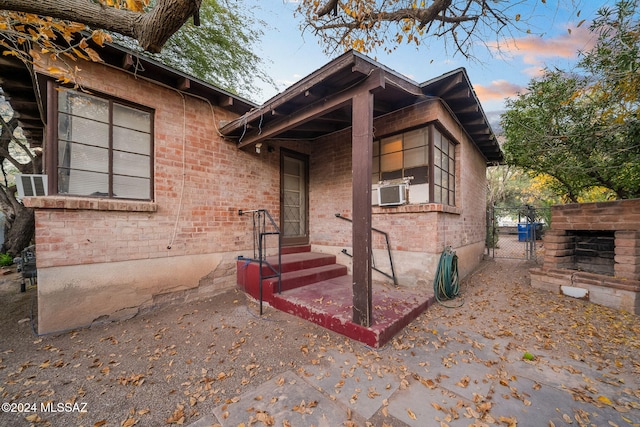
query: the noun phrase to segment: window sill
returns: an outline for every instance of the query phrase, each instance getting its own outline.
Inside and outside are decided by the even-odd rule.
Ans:
[[[462,213],[462,209],[457,207],[434,203],[426,203],[424,204],[407,204],[399,206],[387,206],[389,207],[372,206],[372,214],[394,214],[417,213],[440,212],[460,215]]]
[[[30,197],[26,197],[22,200],[25,206],[37,209],[58,209],[81,210],[114,211],[139,212],[157,212],[157,206],[156,202],[97,198],[68,197],[56,195],[58,196]]]

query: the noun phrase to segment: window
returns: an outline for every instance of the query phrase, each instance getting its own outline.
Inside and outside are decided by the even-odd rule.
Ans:
[[[57,165],[57,190],[59,194],[150,200],[152,196],[152,112],[73,90],[60,90],[58,94]]]
[[[373,182],[386,181],[405,178],[411,178],[411,184],[423,184],[428,182],[428,128],[423,128],[417,130],[374,141],[373,178]]]
[[[408,180],[410,184],[410,203],[440,203],[455,206],[455,144],[433,125],[373,141],[372,183]]]
[[[434,142],[433,145],[434,174],[433,183],[433,202],[438,203],[455,206],[455,145],[446,137],[434,128],[433,133]]]

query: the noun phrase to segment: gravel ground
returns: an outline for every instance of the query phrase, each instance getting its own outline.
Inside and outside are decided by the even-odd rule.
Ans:
[[[435,304],[383,348],[375,350],[292,316],[267,308],[263,317],[258,316],[258,306],[236,290],[229,290],[209,300],[183,305],[175,305],[121,322],[95,326],[58,335],[36,336],[29,318],[36,294],[34,287],[21,294],[18,274],[12,273],[0,277],[0,396],[9,410],[0,412],[0,426],[156,426],[191,423],[212,412],[214,408],[287,371],[299,371],[303,366],[316,363],[329,348],[354,354],[360,360],[374,359],[384,367],[384,373],[407,380],[395,351],[426,351],[427,346],[438,334],[463,329],[481,334],[488,339],[495,337],[507,338],[515,350],[534,353],[540,351],[582,361],[621,379],[640,378],[640,317],[529,287],[528,262],[502,260],[484,262],[479,269],[462,283],[458,309]]]

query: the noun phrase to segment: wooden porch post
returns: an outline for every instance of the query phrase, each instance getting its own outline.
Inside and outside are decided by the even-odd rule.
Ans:
[[[353,253],[353,322],[366,327],[372,326],[372,273],[371,262],[372,240],[371,234],[372,220],[371,193],[372,157],[373,135],[373,95],[369,89],[365,89],[354,96],[352,106],[352,193],[353,226],[352,231]]]

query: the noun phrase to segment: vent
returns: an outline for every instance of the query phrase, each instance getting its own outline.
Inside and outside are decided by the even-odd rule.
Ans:
[[[16,182],[18,197],[21,198],[35,196],[46,196],[48,186],[47,175],[31,174],[16,174]]]
[[[378,202],[379,206],[394,206],[401,205],[406,203],[406,194],[407,184],[397,184],[395,185],[380,186],[378,189]]]

